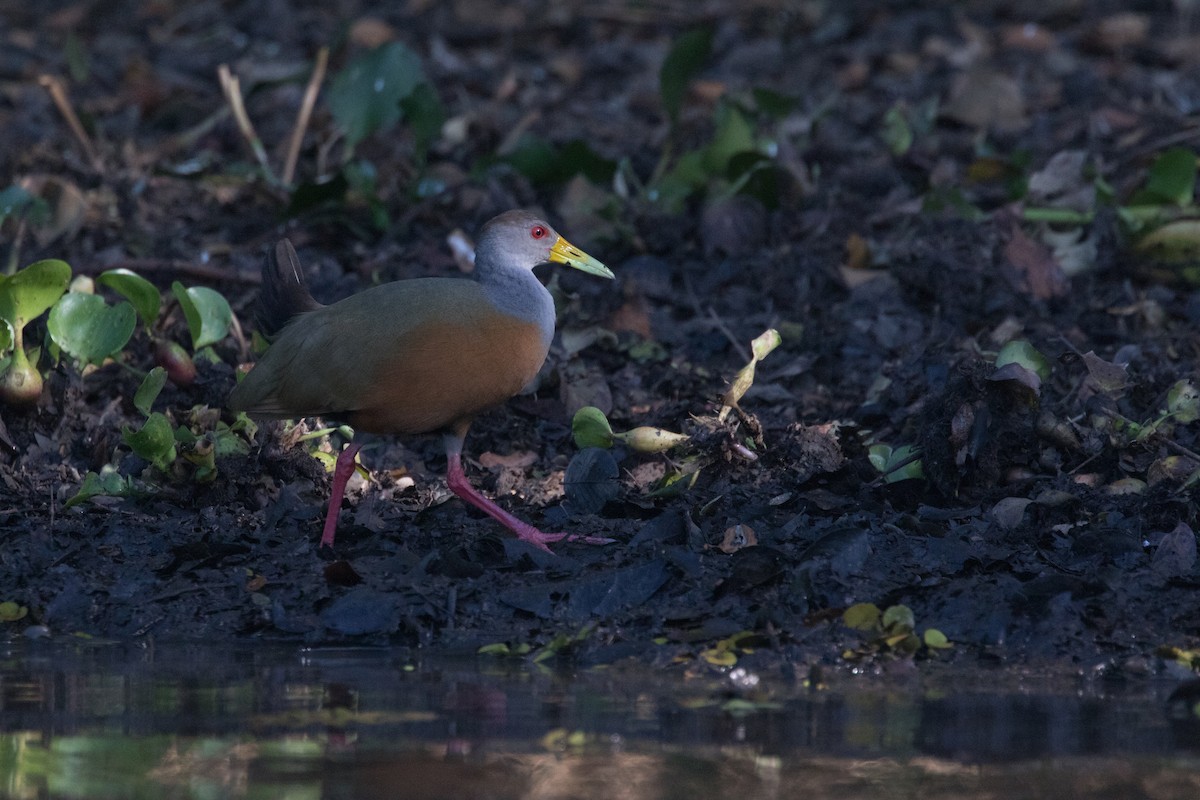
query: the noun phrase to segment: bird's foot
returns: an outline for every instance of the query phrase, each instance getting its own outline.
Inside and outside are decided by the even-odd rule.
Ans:
[[[544,533],[531,525],[522,522],[519,527],[511,527],[519,540],[524,541],[546,552],[554,552],[546,545],[562,541],[577,542],[594,545],[612,544],[617,540],[611,538],[573,534],[568,534],[563,532],[553,533]]]

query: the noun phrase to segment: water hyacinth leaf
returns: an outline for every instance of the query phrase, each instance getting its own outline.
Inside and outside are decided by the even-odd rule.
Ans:
[[[167,378],[166,371],[161,367],[155,367],[149,371],[136,392],[134,398],[134,405],[143,415],[150,417],[152,405],[164,386]]]
[[[712,31],[707,28],[699,28],[684,33],[676,39],[660,70],[660,95],[664,111],[673,125],[677,123],[679,115],[690,81],[702,68],[710,55],[712,43]]]
[[[175,459],[176,452],[174,431],[169,421],[161,412],[152,412],[140,429],[135,431],[127,426],[122,429],[122,439],[137,455],[149,461],[163,471],[168,471]]]
[[[0,276],[0,318],[9,322],[14,330],[14,334],[26,324],[46,311],[63,295],[71,278],[71,268],[66,262],[55,259],[46,259],[29,265],[11,276]]]
[[[867,631],[875,630],[878,626],[881,618],[881,611],[874,603],[859,603],[851,606],[843,612],[843,623],[854,630]]]
[[[330,110],[338,124],[346,134],[348,147],[352,148],[371,134],[387,129],[400,120],[402,115],[400,101],[410,95],[416,87],[425,80],[420,59],[411,49],[398,42],[391,42],[364,54],[353,61],[333,79],[328,96]]]
[[[67,294],[51,310],[47,326],[53,342],[64,351],[82,363],[99,364],[122,349],[131,337],[136,326],[137,314],[132,305],[123,301],[112,307],[100,296],[85,294]]]
[[[106,286],[121,295],[133,305],[144,325],[148,328],[157,321],[161,303],[161,295],[157,287],[144,278],[127,269],[113,269],[101,273],[96,279],[96,283]]]
[[[603,448],[611,447],[613,440],[613,431],[603,411],[593,406],[585,406],[575,413],[572,422],[572,433],[576,446],[581,449],[592,447]]]
[[[206,287],[194,287],[186,288],[177,280],[172,286],[172,290],[184,313],[192,340],[194,351],[218,342],[226,336],[232,323],[232,311],[227,300],[218,292]]]

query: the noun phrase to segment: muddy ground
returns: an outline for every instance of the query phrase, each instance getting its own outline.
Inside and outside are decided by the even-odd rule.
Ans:
[[[1140,672],[1160,668],[1159,646],[1193,647],[1200,638],[1195,550],[1198,423],[1169,420],[1140,439],[1121,423],[1158,420],[1178,380],[1198,380],[1200,293],[1175,266],[1150,263],[1119,218],[1159,153],[1200,139],[1200,27],[1181,2],[760,3],[408,3],[393,9],[263,2],[1,4],[0,187],[31,179],[51,201],[77,191],[63,221],[0,228],[6,258],[64,258],[78,274],[128,266],[169,292],[172,280],[215,287],[229,298],[247,335],[221,341],[191,387],[168,386],[156,406],[184,425],[194,405],[220,408],[248,351],[259,266],[269,244],[285,234],[296,244],[317,298],[329,301],[379,281],[459,271],[446,239],[514,206],[540,208],[573,241],[614,268],[615,283],[544,266],[561,301],[557,341],[536,390],[478,419],[467,442],[471,480],[513,512],[544,528],[615,539],[607,546],[562,543],[550,557],[520,543],[446,491],[439,438],[380,439],[363,453],[372,480],[351,483],[333,561],[317,547],[329,479],[309,449],[336,447],[338,438],[297,443],[276,423],[262,425],[248,454],[219,458],[216,479],[202,484],[183,463],[168,477],[128,451],[120,431],[142,419],[131,402],[139,378],[115,364],[82,374],[69,358],[51,366],[37,407],[2,410],[12,448],[0,451],[0,598],[28,609],[6,632],[218,641],[239,638],[383,642],[461,652],[500,642],[537,648],[584,631],[564,652],[585,662],[722,660],[721,648],[784,664],[842,663],[844,651],[887,650],[879,637],[846,628],[841,612],[857,602],[910,607],[918,632],[936,627],[954,646],[918,658],[1048,662]],[[331,46],[330,73],[389,39],[415,49],[448,117],[425,159],[405,124],[365,138],[354,157],[375,166],[377,185],[298,210],[290,192],[266,181],[227,110],[216,72],[225,63],[241,78],[248,114],[278,171],[318,48]],[[645,183],[663,157],[707,146],[726,103],[747,108],[774,182],[756,197],[728,194],[729,175],[714,175],[674,209],[626,180],[570,178],[580,165],[551,155],[572,141]],[[586,404],[602,407],[618,430],[649,424],[694,435],[690,447],[662,456],[614,448],[620,491],[594,513],[589,496],[563,498],[564,472],[576,457],[570,414]],[[712,52],[690,79],[676,128],[662,108],[658,72],[674,40],[702,23],[712,31]],[[335,172],[343,151],[327,106],[328,77],[298,157],[297,183]],[[728,383],[747,361],[750,340],[771,327],[783,334],[736,413],[715,419]],[[86,474],[112,463],[144,492],[65,507]],[[923,477],[887,483],[867,456],[872,444],[919,447]],[[996,352],[1022,338],[1047,357],[1047,375],[996,374]],[[96,152],[89,157],[53,102],[40,76],[59,76]],[[1084,222],[1055,227],[1021,219],[1025,207],[1088,209]],[[514,166],[523,133],[548,144],[546,172]],[[664,474],[700,468],[688,491],[649,496]],[[138,371],[153,365],[147,337],[138,332],[121,357]],[[721,545],[736,525],[752,528],[758,546]],[[186,344],[187,326],[175,310],[165,331]]]

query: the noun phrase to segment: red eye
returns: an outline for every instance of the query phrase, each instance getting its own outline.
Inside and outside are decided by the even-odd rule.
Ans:
[[[544,226],[538,225],[534,225],[530,230],[531,237],[535,239],[544,239],[548,234],[547,230]]]

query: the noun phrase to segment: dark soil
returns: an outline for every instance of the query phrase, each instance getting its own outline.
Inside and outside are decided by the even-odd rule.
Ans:
[[[112,364],[83,375],[66,360],[52,368],[36,409],[2,409],[12,447],[0,453],[0,595],[29,609],[8,631],[216,641],[241,638],[384,642],[465,652],[496,641],[537,647],[592,626],[571,649],[584,662],[685,659],[744,629],[756,635],[739,643],[789,663],[833,662],[871,640],[841,625],[841,611],[858,602],[911,607],[918,631],[937,627],[956,645],[932,658],[1043,661],[1147,670],[1159,645],[1186,647],[1200,640],[1195,493],[1199,424],[1166,424],[1138,441],[1118,427],[1158,419],[1173,383],[1198,376],[1200,294],[1172,271],[1139,260],[1110,210],[1077,232],[1088,253],[1071,276],[1048,228],[1019,221],[1023,181],[1073,151],[1126,202],[1161,150],[1194,144],[1200,101],[1200,37],[1182,2],[696,3],[410,3],[391,10],[279,2],[142,3],[0,4],[0,187],[32,177],[78,190],[83,206],[65,226],[21,232],[19,264],[60,257],[82,274],[125,265],[168,290],[175,279],[220,289],[250,331],[259,266],[269,244],[286,234],[296,245],[317,298],[328,302],[378,281],[457,271],[446,237],[512,207],[540,207],[568,238],[614,268],[616,283],[545,266],[562,301],[557,339],[537,389],[478,419],[466,444],[474,483],[540,528],[615,539],[605,547],[561,542],[550,557],[519,542],[445,491],[440,438],[383,439],[363,453],[372,480],[350,485],[333,562],[317,551],[329,480],[308,449],[338,439],[285,445],[280,424],[263,424],[248,455],[221,458],[213,482],[156,472],[121,444],[122,426],[138,425],[135,375]],[[261,180],[217,84],[220,63],[240,76],[249,114],[275,165],[281,162],[317,48],[332,45],[331,73],[361,52],[370,35],[395,36],[415,49],[461,137],[441,136],[423,173],[404,125],[368,138],[356,152],[378,170],[375,207],[358,195],[289,217],[287,196]],[[611,183],[534,181],[503,161],[521,128],[557,146],[577,140],[648,179],[670,134],[658,97],[658,71],[674,37],[703,21],[714,29],[713,55],[683,104],[677,149],[710,140],[716,99],[768,88],[795,101],[758,131],[776,141],[777,206],[694,196],[682,213],[613,192]],[[667,457],[614,449],[621,490],[595,514],[561,488],[572,457],[571,414],[584,404],[601,406],[619,431],[646,424],[693,434],[692,448]],[[156,405],[182,424],[196,405],[220,408],[249,349],[231,335],[189,388],[168,387]],[[784,335],[735,413],[715,419],[728,383],[746,362],[751,339],[772,326]],[[322,98],[299,156],[299,180],[312,182],[342,151]],[[1024,338],[1048,358],[1052,373],[1034,390],[994,368],[996,350]],[[136,498],[98,498],[64,511],[85,474],[111,463],[147,490]],[[918,445],[924,478],[886,483],[867,458],[870,444]],[[99,154],[91,163],[37,78],[69,75],[68,93]],[[896,156],[884,141],[885,115],[898,106],[915,119],[913,146]],[[655,481],[683,464],[702,467],[690,490],[650,497]],[[152,366],[149,342],[139,331],[124,356],[136,370]],[[1123,386],[1098,386],[1096,358],[1125,365]],[[729,528],[751,527],[757,547],[722,546]],[[417,197],[419,175],[438,176],[445,190]],[[6,255],[19,241],[12,219],[0,231]],[[186,326],[176,310],[167,331],[186,343]],[[608,201],[609,216],[590,211],[595,192]]]

